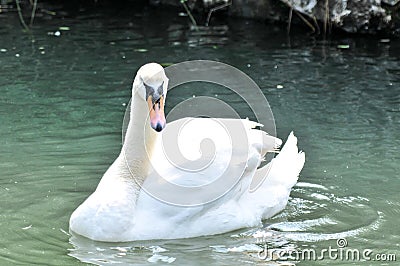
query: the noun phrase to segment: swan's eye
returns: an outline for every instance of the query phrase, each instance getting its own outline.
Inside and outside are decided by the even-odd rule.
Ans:
[[[153,96],[154,94],[154,88],[150,86],[145,83],[143,83],[146,90],[146,100],[150,97],[148,96]]]
[[[159,95],[163,95],[163,88],[164,80],[158,88],[157,92]]]

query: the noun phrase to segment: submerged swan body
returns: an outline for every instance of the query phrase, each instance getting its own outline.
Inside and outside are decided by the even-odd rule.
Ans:
[[[286,206],[291,189],[296,182],[305,160],[304,153],[298,151],[296,137],[291,133],[279,154],[265,166],[258,168],[267,152],[276,152],[283,141],[255,128],[261,124],[242,119],[185,118],[166,124],[164,114],[164,103],[167,91],[168,80],[161,65],[151,63],[140,68],[133,83],[130,120],[121,153],[104,175],[95,192],[86,199],[73,213],[70,219],[70,230],[78,234],[94,240],[114,242],[153,239],[183,238],[217,234],[245,227],[260,226],[262,220],[273,216]],[[215,145],[215,153],[211,164],[200,171],[186,171],[169,160],[167,153],[163,150],[162,137],[169,132],[176,132],[185,125],[177,141],[184,155],[195,160],[202,156],[199,152],[199,147],[192,145],[209,136]],[[197,194],[190,193],[184,195],[167,188],[167,184],[173,183],[181,186],[198,187],[213,183],[215,178],[227,171],[236,172],[237,180],[219,196],[202,203]],[[218,128],[221,123],[228,126],[239,127],[244,130],[247,141],[243,150],[233,146]],[[260,181],[260,186],[254,190],[249,189],[256,180]],[[233,153],[236,157],[236,163],[232,165],[230,157]],[[175,200],[182,200],[186,203],[178,204],[170,204]],[[210,195],[215,189],[207,189]],[[210,158],[200,158],[206,160]]]

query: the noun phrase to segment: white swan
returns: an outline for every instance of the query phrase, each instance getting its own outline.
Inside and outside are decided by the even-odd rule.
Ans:
[[[257,169],[266,152],[274,152],[282,144],[281,140],[268,135],[263,131],[252,128],[260,124],[246,120],[232,119],[188,118],[166,124],[163,110],[167,92],[168,80],[162,67],[154,62],[143,66],[138,71],[133,84],[130,119],[121,153],[104,175],[95,192],[86,199],[72,214],[70,220],[70,230],[78,234],[94,240],[114,242],[153,239],[183,238],[222,233],[245,227],[260,226],[262,220],[270,217],[279,212],[286,206],[291,188],[296,182],[305,160],[305,154],[298,151],[296,137],[291,133],[279,154],[267,166]],[[199,171],[184,171],[166,157],[161,142],[161,135],[185,124],[179,135],[178,146],[182,149],[181,153],[194,161],[202,157],[198,146],[193,148],[193,141],[198,143],[209,134],[215,144],[212,164]],[[231,188],[227,187],[224,195],[205,204],[196,204],[200,194],[176,193],[166,186],[170,183],[194,188],[213,183],[214,179],[229,170],[239,171],[238,180]],[[247,135],[246,149],[243,151],[227,142],[224,132],[220,132],[219,123],[243,127]],[[240,160],[233,166],[229,164],[231,154],[245,159],[245,169],[236,169],[240,164]],[[171,201],[187,200],[187,207],[167,203],[164,197],[170,197]],[[225,188],[220,187],[207,187],[206,197]],[[251,182],[262,183],[255,191],[250,191]],[[148,194],[156,194],[164,200],[159,200]],[[162,180],[159,176],[167,179]]]

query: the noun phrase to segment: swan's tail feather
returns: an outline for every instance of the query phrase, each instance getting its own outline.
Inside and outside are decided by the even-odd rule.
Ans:
[[[300,172],[302,170],[305,160],[305,153],[301,151],[298,151],[297,143],[297,139],[292,132],[291,132],[280,153],[269,163],[256,171],[248,191],[243,199],[244,204],[253,206],[253,211],[259,215],[260,219],[265,219],[271,217],[285,208],[288,200],[291,189],[296,183]]]
[[[277,184],[284,185],[289,189],[294,186],[297,181],[299,174],[303,167],[305,162],[305,153],[301,151],[299,152],[297,145],[297,139],[292,131],[289,135],[287,140],[282,148],[280,152],[271,162],[272,166],[270,171],[266,179],[269,184]]]
[[[287,140],[279,153],[271,162],[257,170],[254,175],[250,187],[250,193],[256,189],[264,183],[268,183],[262,186],[272,186],[276,185],[283,186],[287,187],[289,189],[294,186],[303,167],[305,162],[305,153],[302,151],[299,152],[297,145],[297,139],[292,131],[289,135]],[[270,136],[272,138],[279,141],[274,145],[279,145],[282,143],[280,139]]]

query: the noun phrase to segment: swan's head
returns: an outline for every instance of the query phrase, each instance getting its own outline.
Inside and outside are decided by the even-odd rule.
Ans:
[[[168,85],[168,79],[165,74],[164,70],[162,66],[156,63],[148,63],[150,64],[143,65],[138,71],[133,84],[133,96],[137,96],[141,98],[146,101],[150,118],[150,126],[159,133],[165,126],[166,122],[164,111],[164,108]]]

